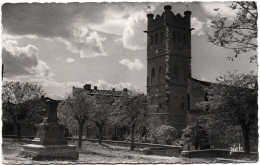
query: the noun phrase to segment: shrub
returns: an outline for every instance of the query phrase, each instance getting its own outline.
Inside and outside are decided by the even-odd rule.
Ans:
[[[189,125],[184,129],[183,128],[182,139],[184,143],[185,144],[192,143],[197,151],[199,147],[207,146],[208,146],[208,136],[206,132],[205,128],[197,123],[191,123],[193,124]],[[205,147],[207,148],[209,147]]]
[[[151,139],[153,143],[166,144],[170,145],[177,137],[177,131],[174,127],[165,125],[162,125],[158,127],[153,131],[151,133]]]

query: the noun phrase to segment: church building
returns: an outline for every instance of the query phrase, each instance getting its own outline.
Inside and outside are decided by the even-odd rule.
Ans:
[[[191,11],[185,11],[183,16],[179,13],[175,15],[171,10],[171,6],[165,5],[163,14],[154,17],[154,14],[147,14],[148,21],[147,34],[147,83],[148,105],[159,105],[159,110],[157,113],[162,120],[163,124],[173,126],[180,132],[190,123],[195,121],[197,116],[202,111],[196,106],[196,102],[207,100],[207,95],[203,88],[210,85],[210,83],[194,79],[191,75],[191,30],[192,32],[191,23]]]

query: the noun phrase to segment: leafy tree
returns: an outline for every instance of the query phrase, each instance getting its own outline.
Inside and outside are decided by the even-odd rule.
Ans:
[[[224,122],[220,120],[216,120],[214,116],[210,116],[210,114],[204,113],[198,119],[198,123],[204,127],[208,135],[208,137],[210,145],[214,145],[214,143],[218,143],[221,142],[229,146],[243,142],[243,138],[241,128],[238,126],[231,125]],[[221,138],[220,136],[221,134]]]
[[[111,113],[114,109],[113,103],[115,102],[115,98],[111,95],[105,95],[101,94],[99,95],[95,95],[95,96],[97,103],[95,108],[91,109],[91,111],[89,117],[91,121],[95,124],[99,131],[98,138],[99,136],[99,144],[102,144],[103,133],[103,129],[106,123],[108,123],[110,119]]]
[[[153,131],[152,130],[152,135],[151,135],[153,139],[154,144],[155,143],[168,144],[172,144],[172,141],[176,139],[178,135],[178,133],[176,129],[174,127],[165,125],[162,125],[158,127]]]
[[[193,124],[189,125],[184,129],[183,130],[182,137],[181,137],[184,142],[184,144],[192,143],[197,151],[199,147],[199,146],[203,146],[208,144],[208,136],[206,132],[205,128],[197,123],[191,123]]]
[[[40,112],[43,111],[45,105],[43,101],[41,100],[41,96],[45,94],[44,93],[41,86],[34,85],[29,83],[11,82],[7,82],[7,83],[3,85],[2,92],[2,98],[3,102],[2,106],[3,110],[3,121],[6,123],[11,123],[15,125],[17,130],[17,137],[20,141],[22,135],[21,128],[22,124],[26,124],[29,125],[33,124],[38,123],[41,121],[41,117]]]
[[[75,90],[74,92],[73,90],[73,94],[69,95],[64,101],[62,101],[58,107],[58,109],[59,117],[63,124],[64,123],[68,124],[71,123],[76,123],[77,121],[79,131],[79,135],[78,148],[81,148],[82,144],[82,137],[84,124],[85,124],[88,119],[89,121],[89,115],[93,108],[95,108],[96,104],[95,99],[93,96],[91,96],[85,92]]]
[[[217,46],[233,50],[236,56],[232,57],[228,57],[232,60],[240,54],[249,52],[254,51],[256,54],[250,57],[251,61],[257,62],[257,20],[258,15],[256,1],[242,1],[240,2],[234,2],[229,6],[236,14],[234,18],[230,19],[227,17],[218,14],[215,18],[211,23],[211,27],[212,27],[215,33],[207,35],[210,42]],[[216,11],[219,9],[215,9]]]
[[[137,94],[133,92],[132,94],[125,96],[121,97],[120,100],[118,108],[117,107],[116,112],[117,122],[118,120],[120,124],[123,125],[127,126],[130,130],[131,134],[131,145],[130,149],[133,150],[134,150],[134,141],[135,141],[134,137],[136,128],[141,125],[147,122],[150,108],[147,107],[147,97],[143,94]]]
[[[205,109],[208,109],[208,116],[212,122],[220,122],[224,123],[228,125],[236,126],[237,125],[241,127],[242,132],[244,141],[245,153],[245,157],[250,157],[250,147],[249,134],[251,126],[257,123],[258,119],[257,116],[258,112],[257,99],[257,89],[258,91],[257,82],[257,76],[252,73],[246,74],[241,74],[234,72],[236,73],[229,73],[229,74],[219,78],[217,83],[211,85],[207,90],[208,94],[208,101],[200,103],[199,106]]]

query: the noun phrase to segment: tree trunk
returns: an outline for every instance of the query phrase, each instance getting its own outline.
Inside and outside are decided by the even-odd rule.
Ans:
[[[20,124],[16,124],[17,132],[17,138],[20,142],[21,140],[21,136],[22,138],[21,131],[21,125]]]
[[[243,134],[244,142],[245,156],[246,158],[250,158],[250,144],[249,137],[250,127],[250,123],[246,124],[242,124],[241,126]]]
[[[79,123],[79,135],[78,148],[81,148],[82,146],[82,139],[83,129],[84,123]]]
[[[195,150],[198,150],[198,144],[196,143],[194,144]]]
[[[131,132],[131,151],[134,151],[134,131],[135,125],[136,124],[132,125]]]
[[[102,144],[103,132],[103,127],[98,127],[99,131],[99,144],[101,145]]]

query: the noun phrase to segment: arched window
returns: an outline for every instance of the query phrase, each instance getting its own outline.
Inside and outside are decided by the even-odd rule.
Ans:
[[[181,109],[184,110],[185,108],[185,98],[183,96],[181,99]]]
[[[175,111],[179,109],[178,103],[179,99],[178,101],[178,96],[174,96],[173,107],[173,112],[175,109]]]
[[[151,40],[150,41],[152,46],[153,44],[153,36],[151,34]]]
[[[152,73],[152,78],[156,77],[155,76],[155,69],[153,67],[151,73],[152,71],[151,75]]]
[[[174,72],[173,70],[174,74],[175,80],[178,80],[178,70],[176,66],[174,68]]]
[[[188,92],[187,99],[188,111],[190,110],[190,94]]]
[[[161,82],[161,75],[162,69],[163,68],[159,67],[158,74],[158,84],[162,83]]]
[[[187,43],[187,38],[186,34],[183,34],[183,43]]]
[[[155,44],[158,44],[159,39],[159,35],[160,34],[156,33],[155,38]]]
[[[163,32],[161,32],[160,41],[163,42]]]
[[[183,74],[182,72],[183,80],[184,83],[186,80],[186,74],[184,66],[182,69]]]
[[[174,31],[172,34],[172,39],[174,43],[176,40],[176,33]]]
[[[178,42],[181,43],[181,33],[178,33]]]

